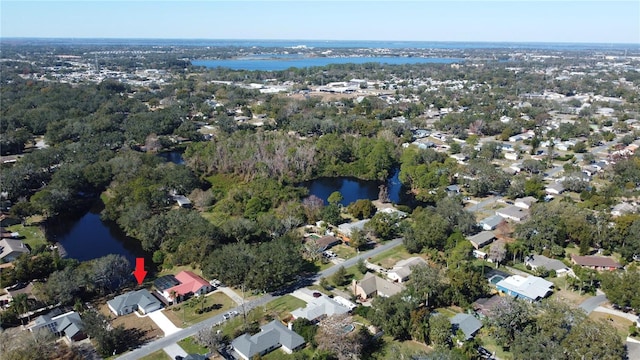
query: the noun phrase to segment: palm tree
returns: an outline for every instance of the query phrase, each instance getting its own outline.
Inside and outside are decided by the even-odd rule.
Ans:
[[[28,312],[29,310],[28,296],[24,293],[20,293],[15,296],[12,301],[11,306],[14,310],[18,316],[23,315],[23,314]],[[30,317],[28,314],[28,321],[30,321]],[[24,321],[23,324],[24,326]]]

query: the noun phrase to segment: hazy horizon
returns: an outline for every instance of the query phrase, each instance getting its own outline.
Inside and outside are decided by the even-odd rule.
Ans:
[[[141,39],[209,39],[285,41],[410,41],[433,42],[546,43],[629,44],[640,44],[640,1],[451,1],[280,1],[118,1],[1,1],[0,38]]]

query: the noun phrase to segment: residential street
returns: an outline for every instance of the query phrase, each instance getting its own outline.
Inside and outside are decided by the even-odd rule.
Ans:
[[[582,303],[581,303],[579,307],[584,310],[587,314],[589,314],[593,311],[600,305],[606,301],[607,301],[606,295],[603,294],[601,295],[594,296],[586,300]]]
[[[199,331],[203,329],[209,328],[220,322],[223,322],[223,314],[219,314],[208,319],[196,324],[178,331],[162,338],[146,344],[139,348],[122,355],[117,359],[126,360],[135,360],[168,347],[183,339],[194,335]],[[340,266],[349,267],[355,265],[359,259],[365,259],[373,256],[402,244],[402,238],[398,238],[390,241],[381,246],[369,251],[360,253],[358,256],[347,260],[341,264],[333,266],[322,271],[313,277],[316,281],[323,277],[329,276],[336,272]],[[262,306],[279,297],[270,294],[266,294],[258,298],[245,304],[245,310],[248,311],[259,306]],[[243,313],[242,305],[229,310]]]

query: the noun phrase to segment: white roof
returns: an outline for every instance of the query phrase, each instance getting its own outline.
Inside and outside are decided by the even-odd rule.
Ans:
[[[324,315],[328,316],[345,314],[351,310],[334,300],[324,295],[321,296],[310,301],[305,308],[298,308],[290,313],[296,318],[305,318],[312,321]]]
[[[524,277],[519,275],[514,275],[501,280],[495,285],[500,288],[501,287],[510,291],[521,295],[533,300],[546,297],[549,292],[552,291],[553,283],[539,277],[533,276]]]

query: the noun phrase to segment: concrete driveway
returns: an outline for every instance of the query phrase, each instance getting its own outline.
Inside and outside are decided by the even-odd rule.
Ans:
[[[175,343],[168,346],[163,349],[166,354],[172,359],[175,359],[177,355],[178,356],[185,357],[188,355],[186,351],[180,346],[176,343]]]
[[[161,310],[148,313],[148,317],[153,320],[156,324],[165,334],[165,336],[175,333],[181,330],[181,328],[176,327],[165,315]]]
[[[598,295],[589,298],[583,302],[581,303],[579,307],[584,310],[587,314],[589,314],[597,308],[598,306],[607,301],[606,295]]]

